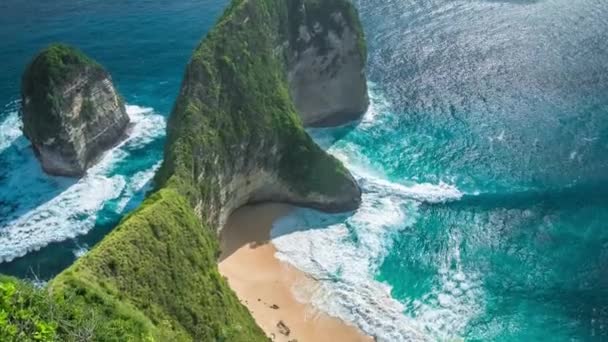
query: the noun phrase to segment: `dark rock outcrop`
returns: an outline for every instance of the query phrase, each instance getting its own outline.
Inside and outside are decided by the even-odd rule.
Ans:
[[[81,176],[100,157],[103,152],[117,143],[124,136],[129,120],[123,101],[112,84],[111,78],[104,68],[81,52],[68,46],[56,44],[47,48],[37,55],[26,69],[22,79],[22,108],[23,132],[30,141],[45,171],[50,174],[68,176]]]
[[[334,126],[357,119],[367,110],[369,103],[366,80],[364,69],[366,61],[366,46],[363,32],[357,14],[351,5],[343,1],[328,0],[324,1],[313,1],[296,0],[290,1],[289,18],[288,76],[291,96],[305,126]]]
[[[300,109],[308,102],[317,103],[315,95],[305,93],[291,74],[295,50],[320,52],[323,45],[336,32],[337,45],[354,44],[351,57],[343,56],[350,64],[357,62],[357,74],[364,90],[365,79],[362,74],[365,45],[360,35],[346,34],[360,25],[353,5],[344,0],[307,1],[265,0],[252,1],[235,1],[195,52],[187,67],[181,90],[168,123],[167,144],[164,161],[157,179],[158,183],[174,186],[189,198],[198,215],[210,226],[220,231],[229,214],[245,204],[269,201],[285,202],[332,212],[349,211],[357,208],[361,200],[361,191],[356,181],[342,163],[321,149],[302,128],[302,122],[310,121],[308,114]],[[331,28],[308,42],[302,42],[292,35],[302,25],[302,5],[309,10],[305,21]],[[322,121],[336,121],[347,112],[348,102],[342,96],[329,96],[325,100],[326,106]],[[312,64],[303,63],[297,67],[301,74],[325,76]],[[342,63],[334,68],[335,78],[344,79],[347,73]],[[360,96],[367,107],[367,93],[350,95]],[[298,107],[293,98],[306,95]],[[342,80],[332,85],[340,93]],[[309,108],[320,108],[325,106],[314,104]],[[327,54],[332,55],[332,48],[328,47]],[[352,42],[342,44],[342,38]]]

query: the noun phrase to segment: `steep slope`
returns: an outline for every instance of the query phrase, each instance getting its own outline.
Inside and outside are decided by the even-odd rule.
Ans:
[[[23,132],[30,141],[45,171],[51,174],[69,176],[81,176],[103,152],[116,143],[124,136],[129,120],[123,101],[111,82],[111,78],[104,68],[81,52],[66,45],[54,44],[40,52],[27,67],[22,78],[22,108]]]
[[[331,126],[345,123],[358,118],[366,111],[369,104],[366,80],[364,70],[367,55],[363,32],[356,12],[352,6],[344,1],[318,1],[289,1],[289,37],[288,66],[289,88],[295,105],[305,125],[318,126]]]
[[[165,161],[157,179],[159,184],[166,183],[177,188],[188,197],[199,215],[209,224],[220,229],[229,213],[246,203],[270,200],[288,202],[331,211],[351,210],[359,206],[360,190],[350,174],[339,161],[323,152],[312,140],[304,130],[290,95],[287,75],[289,57],[294,49],[290,43],[290,19],[299,13],[293,1],[262,0],[258,1],[235,1],[214,29],[197,49],[187,68],[181,91],[168,124],[168,142],[165,155]],[[347,9],[353,9],[348,5],[342,5]]]
[[[186,70],[182,87],[169,121],[164,162],[156,178],[157,190],[96,247],[51,282],[48,289],[58,303],[70,302],[67,309],[87,323],[92,316],[101,322],[91,326],[91,336],[114,336],[106,340],[262,341],[267,339],[217,271],[216,259],[219,254],[216,235],[231,212],[243,204],[270,200],[288,202],[330,211],[354,210],[360,202],[360,189],[353,178],[340,162],[320,149],[304,130],[291,97],[288,73],[293,48],[290,25],[302,3],[320,4],[314,1],[276,0],[234,0],[215,27],[197,48]],[[354,10],[346,0],[327,0],[346,12],[343,17],[354,15]],[[83,325],[72,320],[72,325],[59,325],[62,336],[69,336],[70,327]]]

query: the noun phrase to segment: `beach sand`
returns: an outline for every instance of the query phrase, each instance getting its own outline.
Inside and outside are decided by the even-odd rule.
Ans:
[[[321,342],[326,341],[336,342],[359,341],[373,341],[356,328],[315,309],[307,300],[315,289],[315,281],[290,265],[275,258],[276,249],[269,239],[272,223],[278,218],[288,213],[292,207],[282,204],[264,204],[244,207],[232,214],[221,234],[222,253],[219,265],[220,273],[227,278],[230,285],[244,305],[249,309],[259,326],[275,341]]]

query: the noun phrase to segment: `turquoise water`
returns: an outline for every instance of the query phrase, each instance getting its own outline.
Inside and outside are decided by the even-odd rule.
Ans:
[[[303,208],[276,223],[272,234],[279,256],[320,280],[312,296],[313,304],[358,326],[381,341],[446,340],[454,339],[508,341],[608,341],[608,88],[608,2],[597,0],[486,1],[452,0],[356,0],[368,38],[371,107],[359,124],[311,132],[317,141],[349,166],[364,190],[362,207],[354,213],[327,215]],[[210,27],[226,3],[222,1],[57,1],[39,4],[10,0],[0,3],[0,39],[6,46],[0,53],[4,62],[0,80],[0,103],[7,105],[0,115],[0,165],[11,165],[0,169],[0,257],[11,262],[0,263],[0,272],[45,279],[60,271],[111,230],[117,219],[141,202],[162,152],[164,121],[177,92],[185,64],[199,37]],[[94,170],[91,177],[79,183],[43,175],[19,132],[16,112],[20,72],[31,55],[42,46],[57,39],[77,45],[108,67],[139,125],[132,139],[115,150]]]
[[[69,265],[111,230],[121,217],[140,203],[150,186],[149,182],[162,157],[165,121],[178,91],[185,66],[200,37],[211,27],[227,2],[214,0],[184,1],[103,1],[81,0],[30,1],[7,0],[0,2],[0,32],[2,67],[0,75],[0,259],[0,272],[24,277],[48,279]],[[41,170],[19,129],[18,108],[20,78],[25,66],[38,50],[57,40],[75,45],[104,65],[112,75],[115,83],[129,105],[128,112],[136,124],[129,140],[106,156],[102,162],[89,172],[88,177],[78,182],[64,178],[47,176]]]
[[[421,340],[567,341],[608,341],[608,90],[608,3],[603,1],[452,1],[358,0],[370,48],[369,77],[372,81],[372,107],[359,126],[314,132],[316,137],[349,165],[364,188],[363,208],[349,216],[320,216],[304,209],[274,227],[275,242],[283,258],[321,279],[321,287],[312,302],[334,314],[354,322],[382,341]]]

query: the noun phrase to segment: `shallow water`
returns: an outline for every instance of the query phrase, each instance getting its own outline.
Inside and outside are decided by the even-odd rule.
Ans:
[[[67,0],[26,2],[14,0],[0,2],[0,39],[3,43],[0,53],[3,63],[0,79],[0,121],[0,177],[0,259],[0,272],[31,278],[48,279],[69,265],[107,234],[124,215],[140,203],[151,185],[150,181],[162,158],[166,119],[178,91],[186,64],[199,39],[213,25],[227,1],[208,0],[176,1],[71,1]],[[130,138],[109,153],[79,182],[66,178],[46,176],[42,171],[20,129],[20,121],[17,114],[21,73],[34,54],[47,45],[58,40],[78,47],[105,66],[113,77],[114,82],[129,105],[128,112],[135,125]]]
[[[450,339],[516,341],[608,340],[608,120],[608,3],[601,1],[393,1],[358,0],[370,48],[369,74],[373,106],[358,126],[312,132],[354,171],[364,190],[363,207],[351,215],[327,216],[305,210],[275,225],[274,235],[281,257],[321,279],[324,287],[315,304],[353,322],[382,341]],[[283,235],[296,227],[307,228],[293,234]]]
[[[272,233],[281,258],[316,277],[322,286],[313,304],[356,324],[381,341],[433,340],[455,339],[513,341],[608,340],[608,92],[608,3],[599,0],[485,1],[454,0],[356,0],[368,39],[371,107],[359,124],[311,131],[316,140],[348,165],[364,190],[362,207],[354,213],[326,215],[304,208],[276,223]],[[11,167],[0,169],[0,258],[7,261],[29,251],[28,255],[0,264],[0,272],[45,279],[60,271],[111,230],[121,217],[141,201],[162,155],[164,121],[177,92],[185,64],[198,39],[214,23],[226,1],[58,1],[44,3],[9,0],[0,4],[0,39],[7,47],[0,52],[5,66],[0,76],[0,102],[7,105],[0,115],[0,162]],[[57,39],[76,45],[108,67],[128,103],[130,114],[138,124],[131,139],[113,151],[81,182],[43,175],[20,131],[16,113],[20,72],[36,50]]]

